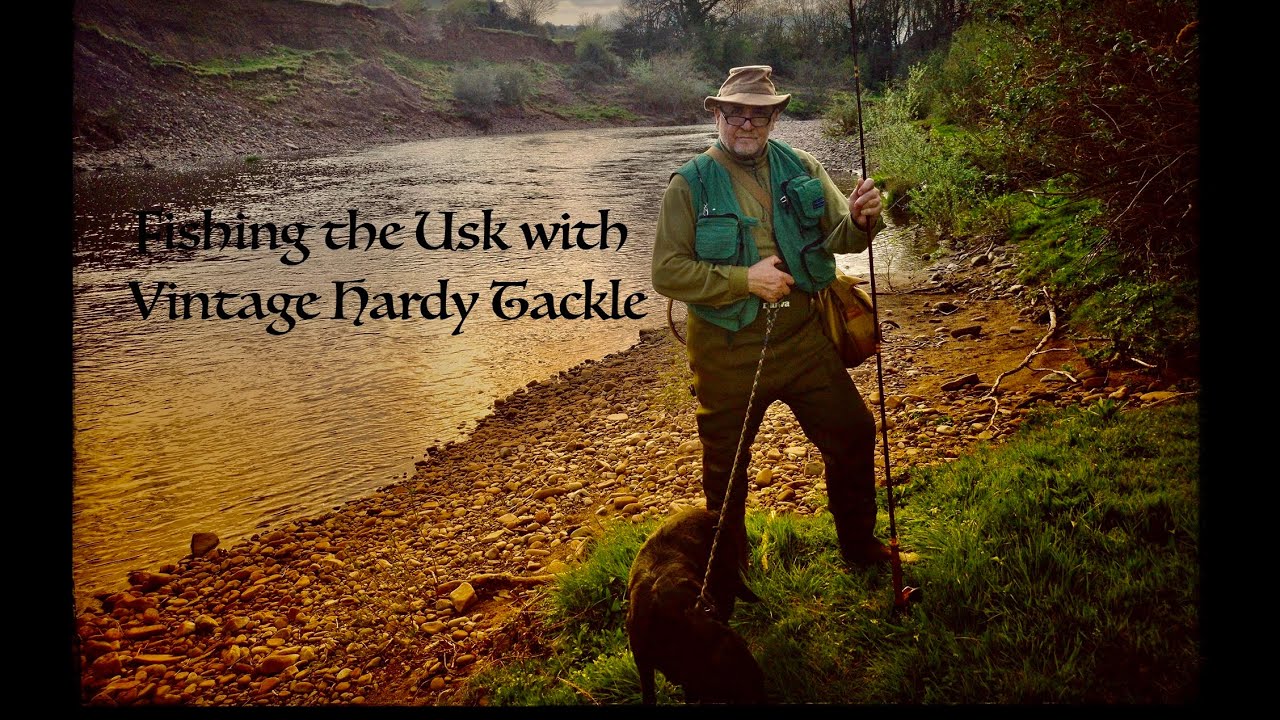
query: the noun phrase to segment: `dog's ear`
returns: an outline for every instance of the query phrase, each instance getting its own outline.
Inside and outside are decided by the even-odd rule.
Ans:
[[[700,584],[689,579],[683,578],[674,579],[668,576],[660,578],[652,584],[650,592],[651,599],[650,603],[651,607],[666,610],[686,609],[692,607],[700,593]]]

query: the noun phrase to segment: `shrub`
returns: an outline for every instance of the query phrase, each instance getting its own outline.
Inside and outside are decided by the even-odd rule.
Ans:
[[[517,65],[504,65],[497,69],[494,80],[497,88],[499,101],[504,105],[519,105],[527,98],[530,92],[531,82],[530,74],[523,68]]]
[[[608,34],[599,27],[588,26],[581,29],[575,39],[575,52],[576,62],[569,72],[570,78],[578,87],[604,83],[619,75],[621,71],[621,63],[618,57],[611,51]]]
[[[453,97],[460,106],[463,114],[472,117],[492,112],[499,98],[499,90],[493,72],[487,69],[476,67],[462,70],[455,74],[453,80]]]
[[[703,111],[703,99],[713,92],[710,86],[697,72],[693,55],[686,53],[663,53],[648,59],[638,58],[628,69],[628,79],[633,97],[645,107],[678,119],[693,120]]]
[[[889,88],[878,102],[866,105],[866,132],[874,138],[882,174],[891,176],[897,186],[905,188],[910,195],[912,214],[923,224],[947,237],[971,228],[974,223],[983,219],[980,211],[987,203],[988,194],[983,173],[966,158],[946,132],[930,132],[920,127],[916,120],[920,113],[922,68],[916,67],[905,85]],[[846,115],[836,122],[847,123],[851,113],[856,133],[856,112],[845,108],[839,108]]]

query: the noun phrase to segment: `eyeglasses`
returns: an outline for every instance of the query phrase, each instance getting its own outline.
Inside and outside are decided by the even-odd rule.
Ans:
[[[749,117],[736,115],[723,115],[726,122],[735,127],[743,127],[749,120],[753,127],[763,127],[769,124],[772,119],[772,113],[768,114],[770,115]]]

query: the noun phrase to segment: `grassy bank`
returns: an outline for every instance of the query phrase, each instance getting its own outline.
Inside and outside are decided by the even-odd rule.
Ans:
[[[1083,409],[1034,413],[1011,442],[915,472],[899,490],[898,536],[915,561],[905,566],[906,582],[924,589],[923,602],[895,616],[888,568],[849,574],[839,563],[831,518],[752,514],[747,519],[753,546],[752,586],[764,601],[740,605],[733,621],[764,668],[772,700],[788,703],[1178,703],[1199,697],[1199,410],[1196,404],[1122,412],[1106,401]],[[630,562],[654,522],[638,525],[620,524],[532,610],[536,619],[504,663],[475,676],[460,700],[498,705],[638,703],[638,679],[624,634],[626,578]],[[659,702],[680,702],[681,692],[659,679]],[[882,513],[880,531],[887,535],[887,517]]]

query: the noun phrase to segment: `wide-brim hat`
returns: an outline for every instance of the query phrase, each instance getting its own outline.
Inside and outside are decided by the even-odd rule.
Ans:
[[[790,94],[778,95],[771,79],[772,67],[767,65],[752,65],[732,68],[727,78],[715,96],[708,96],[704,101],[704,109],[711,111],[716,104],[727,103],[748,106],[785,108],[791,98]]]

